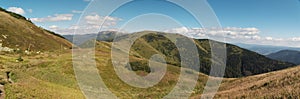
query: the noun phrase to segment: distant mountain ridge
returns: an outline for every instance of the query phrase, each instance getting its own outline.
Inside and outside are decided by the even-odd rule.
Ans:
[[[273,60],[257,53],[231,44],[227,44],[227,66],[225,72],[225,77],[231,78],[242,77],[259,74],[283,69],[291,67],[296,66],[295,64]],[[176,66],[181,66],[180,61],[180,55],[177,48],[174,43],[169,40],[165,37],[161,36],[162,32],[149,31],[137,32],[142,33],[149,32],[150,34],[142,36],[141,38],[137,39],[131,47],[131,50],[134,56],[149,59],[152,55],[157,54],[162,54],[167,57],[165,57],[167,63]],[[212,63],[212,61],[217,61],[221,59],[211,60],[211,51],[209,42],[216,42],[222,44],[224,43],[206,39],[194,39],[197,46],[201,65],[199,71],[205,74],[209,75],[210,71],[210,66]],[[146,62],[137,61],[132,63],[133,68],[138,69],[145,70],[145,67],[140,67],[148,63]],[[126,35],[122,37],[130,36],[131,35]],[[219,76],[217,74],[212,76]],[[174,35],[180,35],[178,34],[171,34]]]
[[[22,50],[39,51],[53,51],[57,50],[68,49],[72,47],[72,44],[61,36],[55,33],[48,30],[46,30],[33,24],[30,20],[18,14],[4,10],[4,9],[0,8],[0,43],[2,48],[6,48],[15,50],[18,49]]]
[[[292,47],[279,46],[263,45],[249,44],[237,43],[233,43],[236,45],[243,48],[256,52],[263,55],[267,55],[273,53],[283,50],[293,50],[300,51],[300,48]]]
[[[266,56],[272,59],[278,60],[286,62],[288,62],[296,64],[300,64],[300,51],[290,50],[284,50],[274,53],[272,53]]]
[[[84,34],[80,35],[82,34],[70,35],[61,35],[65,38],[71,42],[72,42],[77,45],[79,45],[91,39],[95,39],[99,41],[109,41],[109,42],[113,40],[117,33],[118,32],[112,31],[102,31],[98,33]],[[80,39],[77,39],[78,38]]]

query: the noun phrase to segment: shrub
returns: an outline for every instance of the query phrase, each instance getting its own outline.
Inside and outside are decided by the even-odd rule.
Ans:
[[[16,60],[17,62],[21,62],[25,60],[21,57],[23,56],[19,56]]]

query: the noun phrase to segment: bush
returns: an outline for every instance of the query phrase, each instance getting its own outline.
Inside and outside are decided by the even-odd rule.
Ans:
[[[20,62],[24,61],[22,57],[20,55],[19,58],[16,59],[17,62]]]

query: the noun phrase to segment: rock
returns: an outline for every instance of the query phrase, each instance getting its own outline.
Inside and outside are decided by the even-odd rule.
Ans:
[[[8,52],[12,52],[13,50],[13,49],[6,47],[2,47],[2,43],[0,43],[0,51]]]

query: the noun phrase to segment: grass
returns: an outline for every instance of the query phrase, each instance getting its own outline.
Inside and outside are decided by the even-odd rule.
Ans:
[[[41,99],[85,99],[79,88],[76,81],[73,71],[72,63],[71,58],[71,53],[67,53],[59,56],[38,55],[36,56],[24,56],[24,62],[18,62],[18,63],[14,61],[16,56],[12,55],[0,56],[6,60],[1,60],[6,64],[2,64],[5,68],[1,73],[2,76],[7,76],[4,72],[8,70],[11,71],[11,78],[14,83],[10,84],[5,84],[6,98],[11,99],[30,99],[34,98]]]
[[[115,74],[114,69],[112,66],[111,60],[108,58],[106,57],[110,55],[110,52],[108,48],[101,48],[102,52],[98,52],[96,55],[97,60],[98,66],[99,72],[107,87],[117,96],[123,98],[136,98],[134,99],[143,98],[161,98],[171,91],[175,85],[177,81],[178,73],[179,68],[174,66],[168,66],[168,71],[166,74],[166,75],[160,83],[150,88],[145,89],[141,88],[136,88],[129,85],[128,85],[119,79],[117,75]],[[144,59],[140,60],[138,61],[145,61]],[[139,73],[143,73],[143,71],[139,71]],[[134,61],[135,61],[135,59],[131,60]]]
[[[219,90],[215,97],[216,98],[299,98],[300,83],[300,67],[295,67],[289,69],[252,76],[239,78],[224,78]],[[173,89],[178,80],[179,73],[180,67],[171,65],[168,65],[168,69],[166,75],[159,84],[156,85],[151,88],[143,89],[135,88],[128,85],[121,81],[115,74],[112,65],[111,67],[110,59],[105,56],[110,55],[109,48],[101,48],[101,50],[107,50],[100,53],[97,53],[97,57],[98,61],[98,68],[100,73],[109,89],[120,98],[161,98],[170,92],[171,89]],[[198,98],[201,96],[202,92],[207,80],[208,76],[204,74],[200,73],[198,81],[191,98]],[[131,61],[139,60],[140,62],[148,60],[144,57],[132,57]],[[188,73],[194,73],[189,71],[185,71]],[[239,51],[239,49],[233,49]],[[142,71],[138,71],[139,74]],[[135,51],[131,53],[136,53]]]
[[[36,26],[21,15],[6,11],[0,8],[0,18],[1,16],[0,23],[0,43],[4,46],[2,47],[7,47],[15,50],[18,49],[24,51],[28,49],[31,51],[34,51],[34,53],[40,51],[60,51],[71,48],[71,43],[64,39],[60,36],[52,32]]]
[[[16,49],[20,49],[18,53],[4,53],[0,52],[0,83],[5,85],[6,98],[9,99],[59,99],[83,99],[84,97],[77,84],[72,65],[72,54],[68,51],[72,44],[60,36],[52,32],[36,26],[24,17],[20,15],[6,11],[0,8],[0,34],[1,43],[5,47]],[[227,50],[229,50],[228,54],[231,61],[228,62],[229,70],[229,74],[224,74],[228,77],[234,77],[231,75],[238,75],[236,77],[243,77],[238,79],[225,78],[215,98],[300,98],[300,76],[299,67],[254,76],[244,77],[243,76],[268,72],[272,69],[277,70],[289,67],[291,64],[286,64],[282,62],[273,61],[255,53],[240,48],[233,45],[229,45]],[[110,57],[111,43],[105,42],[97,42],[96,55],[97,66],[100,74],[110,91],[120,98],[132,98],[136,99],[145,98],[161,98],[168,94],[174,87],[178,81],[180,71],[179,56],[175,45],[161,35],[150,34],[149,36],[144,36],[134,44],[130,53],[130,63],[141,62],[142,66],[137,63],[137,74],[144,76],[148,74],[146,64],[149,58],[154,54],[164,54],[168,64],[166,74],[158,84],[150,88],[135,88],[123,82],[116,74],[112,65]],[[210,62],[210,45],[207,40],[196,40],[196,44],[201,56],[205,56],[201,60],[206,63],[201,65],[209,66]],[[199,78],[191,98],[196,98],[200,97],[207,80],[208,76],[204,74],[188,70],[184,71],[189,74],[199,74]],[[237,70],[242,68],[230,67],[235,66],[241,61],[248,63],[240,66],[248,65],[248,69],[254,72],[246,71],[244,74]],[[25,55],[22,51],[29,49],[36,52],[42,51],[42,54]],[[7,82],[6,72],[9,72],[9,76],[13,83]],[[24,61],[20,62],[15,62],[21,54]],[[201,71],[207,74],[210,67],[206,67]],[[265,69],[265,71],[260,71],[256,72],[256,68]],[[266,69],[260,67],[265,65],[267,65]],[[153,31],[144,31],[148,33]],[[276,69],[276,67],[281,67]]]
[[[5,86],[6,98],[9,99],[53,99],[83,99],[84,96],[77,85],[73,70],[71,53],[69,52],[62,54],[54,54],[53,52],[45,53],[44,54],[36,55],[23,56],[24,62],[14,62],[18,55],[11,54],[0,54],[0,63],[2,67],[0,74],[0,80],[5,81],[5,71],[11,71],[11,78],[14,83],[6,83]],[[215,98],[299,98],[300,82],[300,67],[297,67],[289,69],[258,75],[240,78],[225,78]],[[158,84],[150,88],[135,88],[123,82],[116,74],[112,65],[110,57],[110,51],[111,43],[103,42],[97,42],[96,57],[97,65],[100,75],[111,92],[120,98],[125,99],[129,98],[133,99],[150,98],[162,98],[172,90],[178,81],[178,79],[180,72],[180,67],[171,65],[167,65],[167,73]],[[201,95],[207,80],[208,76],[199,72],[199,78],[195,88],[190,98],[199,98]],[[145,57],[136,57],[132,55],[130,61],[135,61],[148,62]],[[139,70],[136,73],[140,75],[147,75],[147,72]],[[185,70],[186,73],[191,74],[197,73],[190,70]],[[138,53],[134,51],[130,53]]]
[[[252,76],[242,78],[238,79],[228,79],[224,81],[216,97],[220,97],[241,98],[245,97],[250,98],[299,98],[300,82],[300,71],[299,73],[300,67],[293,67],[295,68],[291,68],[279,71],[271,72],[269,73]]]

